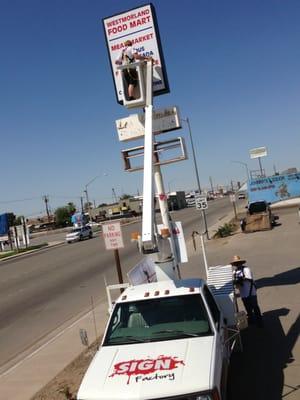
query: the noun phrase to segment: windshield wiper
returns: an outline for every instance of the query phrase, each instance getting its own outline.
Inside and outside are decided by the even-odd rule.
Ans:
[[[109,343],[115,341],[120,341],[120,343],[122,343],[121,340],[124,340],[126,342],[128,341],[134,343],[143,343],[148,340],[147,338],[141,339],[143,338],[139,338],[132,336],[115,336],[117,337],[110,338],[108,341]]]
[[[185,331],[176,330],[166,329],[168,330],[163,330],[155,332],[153,332],[153,334],[170,333],[179,334],[184,335],[190,337],[198,337],[199,335],[199,334],[187,332]]]

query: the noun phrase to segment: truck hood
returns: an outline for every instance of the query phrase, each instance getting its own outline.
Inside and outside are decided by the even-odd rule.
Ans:
[[[210,388],[210,375],[214,340],[213,336],[175,340],[116,346],[104,346],[97,352],[81,384],[76,398],[82,400],[118,400],[152,399],[196,392]]]

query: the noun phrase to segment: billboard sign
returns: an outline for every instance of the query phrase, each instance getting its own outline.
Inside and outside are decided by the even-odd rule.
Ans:
[[[118,130],[119,141],[124,141],[135,140],[143,137],[145,130],[145,112],[140,114],[133,114],[128,117],[117,120],[116,122],[117,132]],[[181,122],[178,107],[175,106],[166,108],[153,111],[153,133],[158,134],[175,130],[181,128]]]
[[[249,181],[248,194],[248,198],[249,202],[264,200],[270,203],[274,203],[282,200],[286,200],[291,198],[300,196],[300,173],[277,175],[263,178],[253,179]]]
[[[157,95],[169,92],[169,87],[161,45],[155,11],[152,4],[148,4],[137,8],[126,11],[120,14],[102,19],[103,24],[114,82],[117,100],[119,104],[123,104],[123,98],[121,76],[120,72],[117,68],[116,61],[120,56],[125,46],[125,41],[130,39],[133,43],[133,48],[141,55],[153,58],[154,62],[153,71],[153,94]]]
[[[7,235],[9,231],[9,223],[8,214],[6,213],[0,215],[0,235]]]
[[[88,222],[88,216],[83,213],[79,212],[78,213],[74,213],[71,217],[71,221],[74,226],[74,227],[78,227],[83,226]]]
[[[256,148],[249,150],[250,158],[253,159],[262,157],[267,156],[267,148],[265,147],[258,147],[260,148]]]

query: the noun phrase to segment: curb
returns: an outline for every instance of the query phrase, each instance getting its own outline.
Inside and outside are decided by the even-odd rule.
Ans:
[[[40,251],[44,251],[54,247],[57,247],[64,244],[65,242],[63,241],[58,242],[53,244],[48,244],[45,246],[37,249],[29,250],[29,251],[17,254],[16,254],[0,259],[0,263],[3,262],[11,260],[16,258],[28,256]]]

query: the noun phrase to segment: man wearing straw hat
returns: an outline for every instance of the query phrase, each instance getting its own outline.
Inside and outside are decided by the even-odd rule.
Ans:
[[[262,327],[263,325],[262,317],[260,309],[258,305],[257,298],[256,287],[255,283],[253,279],[252,273],[249,267],[245,265],[246,261],[236,254],[231,261],[231,266],[235,267],[234,274],[234,282],[239,291],[242,300],[247,313],[248,319],[249,324],[256,323],[257,326]]]

